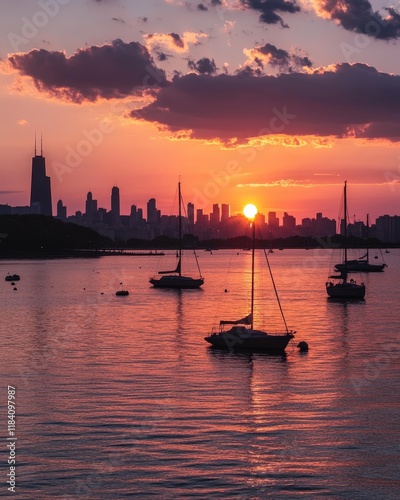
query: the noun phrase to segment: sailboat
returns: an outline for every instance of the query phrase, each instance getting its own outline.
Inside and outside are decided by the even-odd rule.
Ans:
[[[379,264],[371,264],[369,261],[369,248],[368,244],[369,222],[369,214],[367,214],[367,219],[366,228],[367,232],[366,237],[367,243],[366,254],[358,259],[350,260],[347,261],[347,272],[382,272],[387,265],[385,263]],[[335,265],[336,270],[341,271],[344,269],[345,263]]]
[[[244,211],[245,215],[252,221],[252,246],[251,269],[251,298],[250,313],[242,319],[236,320],[220,320],[220,328],[218,332],[213,332],[209,335],[205,337],[206,341],[215,347],[232,350],[243,351],[256,351],[283,352],[292,338],[294,337],[295,332],[288,329],[279,300],[268,259],[267,253],[264,248],[264,253],[279,306],[285,326],[285,331],[272,333],[254,328],[254,300],[255,280],[254,265],[255,243],[255,223],[254,219],[258,209],[253,205],[247,205]],[[225,325],[230,325],[231,329],[225,330]]]
[[[364,283],[359,284],[353,279],[348,280],[348,272],[347,266],[348,262],[347,255],[347,181],[345,181],[344,186],[344,258],[343,267],[340,271],[340,275],[333,275],[328,278],[340,280],[336,284],[331,281],[326,282],[326,290],[329,297],[337,299],[363,299],[365,295],[365,287]]]
[[[177,267],[171,271],[160,271],[157,273],[163,276],[159,277],[152,277],[149,281],[154,287],[159,288],[192,289],[200,288],[204,282],[203,276],[202,278],[196,254],[194,251],[197,266],[199,273],[199,277],[197,278],[182,275],[181,269],[182,265],[182,206],[181,185],[179,181],[178,186],[178,204],[179,208],[178,221],[178,245],[177,256],[178,260]]]

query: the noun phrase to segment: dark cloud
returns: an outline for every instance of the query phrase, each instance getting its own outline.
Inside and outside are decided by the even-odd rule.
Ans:
[[[259,69],[261,68],[255,68],[255,69],[248,65],[246,65],[243,67],[236,71],[236,75],[241,76],[262,76],[262,71]]]
[[[173,42],[176,46],[180,48],[184,48],[184,42],[179,34],[173,33],[169,33],[168,35],[170,36],[173,41]]]
[[[367,139],[383,138],[400,142],[400,77],[382,73],[364,64],[351,64],[343,63],[329,70],[310,73],[293,73],[271,76],[256,77],[251,72],[234,75],[220,75],[216,76],[191,74],[174,78],[171,85],[160,89],[154,102],[132,115],[173,131],[192,129],[193,137],[204,139],[218,138],[227,142],[235,137],[240,142],[245,142],[248,138],[271,134],[306,135],[369,138]]]
[[[265,59],[263,56],[266,56],[266,62],[274,68],[278,68],[281,72],[291,72],[306,67],[312,67],[312,63],[308,57],[304,56],[299,56],[295,54],[292,54],[285,50],[277,48],[274,44],[267,43],[263,46],[254,48],[252,52],[256,55],[255,61],[261,68]]]
[[[168,44],[174,46],[179,49],[183,50],[185,49],[185,45],[184,41],[180,35],[176,33],[170,32],[172,33],[162,34],[156,33],[152,34],[148,34],[146,35],[146,39],[151,42],[161,42],[163,41]]]
[[[222,1],[220,0],[211,0],[211,5],[215,6],[222,5]]]
[[[197,6],[197,10],[204,11],[208,11],[208,9],[204,4],[200,3]]]
[[[158,50],[154,53],[156,53],[157,60],[163,62],[161,61],[166,61],[169,57],[173,57],[170,55],[165,53],[160,50]]]
[[[114,17],[111,19],[116,22],[118,22],[122,24],[126,24],[126,22],[123,18],[119,17],[118,18]]]
[[[384,17],[378,12],[373,10],[369,0],[343,0],[339,2],[335,0],[317,0],[317,7],[326,13],[334,20],[347,30],[365,34],[378,39],[397,39],[400,35],[400,15],[394,8],[388,7],[384,9],[385,12]]]
[[[165,73],[156,67],[146,47],[137,42],[125,43],[120,40],[115,40],[110,44],[104,45],[99,47],[95,46],[79,50],[73,55],[68,57],[62,52],[51,52],[43,49],[11,55],[9,61],[12,67],[24,75],[30,76],[39,90],[48,92],[58,97],[62,97],[78,103],[85,101],[95,101],[99,98],[122,98],[151,87],[158,87],[166,84]]]
[[[210,59],[205,57],[195,62],[189,59],[188,64],[189,68],[195,71],[200,74],[210,74],[208,75],[214,74],[217,72],[217,68],[213,58],[211,61]]]
[[[260,21],[269,24],[281,24],[282,27],[289,27],[284,22],[282,18],[278,13],[295,13],[301,11],[295,0],[240,0],[242,5],[247,8],[261,12],[259,17]]]

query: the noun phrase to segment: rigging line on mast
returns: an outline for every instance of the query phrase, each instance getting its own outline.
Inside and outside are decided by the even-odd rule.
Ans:
[[[267,253],[265,248],[263,244],[263,249],[264,255],[266,259],[269,272],[273,286],[275,295],[277,300],[280,311],[285,327],[285,328],[288,333],[288,328],[281,304],[278,294],[277,289],[274,278],[272,272]],[[259,233],[261,242],[263,242],[263,240],[260,227],[258,226]]]
[[[184,200],[182,194],[181,195],[181,199],[183,211],[187,224],[188,229],[189,233],[191,232],[192,228],[191,229],[189,218],[187,214],[186,209],[184,202]],[[193,250],[193,251],[195,258],[197,269],[200,276],[201,276],[201,272],[195,247]]]

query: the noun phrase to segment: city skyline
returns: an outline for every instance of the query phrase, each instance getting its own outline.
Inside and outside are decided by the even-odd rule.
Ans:
[[[132,210],[138,211],[140,218],[150,224],[155,224],[162,215],[174,216],[171,210],[168,214],[162,213],[161,209],[156,207],[157,201],[155,197],[149,198],[146,204],[146,215],[143,208],[134,203],[130,203],[129,213],[121,214],[121,208],[120,191],[118,186],[114,185],[111,189],[109,208],[100,206],[97,199],[93,199],[92,191],[87,192],[84,210],[78,209],[72,213],[68,213],[68,205],[64,204],[64,200],[60,198],[56,204],[55,216],[64,220],[73,220],[77,217],[85,216],[85,225],[93,225],[95,214],[99,211],[110,216],[109,222],[110,226],[119,226],[121,216],[132,216]],[[46,161],[43,152],[43,137],[40,141],[40,155],[37,151],[36,133],[32,161],[31,173],[30,204],[15,207],[0,203],[0,207],[9,207],[19,213],[27,212],[27,208],[30,213],[40,213],[44,215],[53,215],[51,191],[51,177],[46,175]],[[204,223],[211,224],[226,220],[231,216],[243,215],[243,209],[231,214],[230,203],[212,202],[212,209],[208,214],[202,206],[196,206],[190,199],[186,204],[186,210],[184,216],[188,218],[190,223],[198,222],[198,216],[202,219]],[[277,211],[270,211],[265,214],[260,209],[257,215],[263,217],[268,216],[268,225],[279,227],[282,220],[291,219],[290,225],[301,226],[303,222],[312,218],[309,214],[299,219],[286,211],[281,212],[282,217],[277,217]],[[357,218],[354,213],[352,220],[349,215],[349,224],[365,223],[364,218]],[[314,214],[317,219],[322,217],[323,212],[319,211]],[[323,217],[333,221],[339,220],[339,216],[335,218]],[[379,214],[378,218],[388,214]],[[207,199],[203,195],[201,199]]]
[[[132,215],[132,209],[139,210],[142,218],[148,223],[153,224],[160,218],[162,210],[156,207],[157,202],[156,198],[149,198],[146,204],[146,216],[142,215],[144,208],[131,203],[129,213],[122,214],[120,207],[121,203],[119,187],[115,185],[111,187],[110,209],[108,213],[106,207],[98,206],[98,199],[93,199],[93,193],[88,190],[84,210],[75,210],[73,214],[68,212],[68,207],[60,197],[56,204],[56,216],[62,219],[73,218],[81,214],[86,216],[86,224],[91,225],[95,213],[100,210],[110,214],[112,225],[117,226],[121,216],[127,216]],[[35,137],[34,154],[32,161],[30,199],[29,205],[25,205],[34,213],[40,213],[44,215],[53,215],[51,196],[51,177],[46,175],[46,162],[43,153],[43,141],[41,136],[40,147],[40,154],[37,153],[36,134]],[[205,213],[204,207],[198,207],[191,201],[187,201],[185,216],[193,223],[198,220],[195,215],[201,213],[201,217],[207,217],[207,222],[211,223],[226,220],[232,215],[243,215],[242,209],[231,215],[230,204],[218,202],[212,204],[212,211]],[[300,225],[298,219],[286,211],[282,211],[282,217],[277,217],[275,211],[270,211],[265,214],[259,210],[258,216],[268,215],[268,225],[279,226],[282,219],[288,218],[292,219],[294,225]],[[356,219],[354,214],[352,223],[364,221],[360,218]],[[7,204],[0,204],[0,206],[7,206],[24,209],[24,205],[20,207],[13,207]],[[301,218],[301,221],[312,218],[308,215]],[[316,217],[322,216],[322,212],[316,212]],[[170,216],[177,215],[172,213],[164,214]],[[334,218],[330,220],[338,220]]]
[[[358,218],[398,213],[400,184],[399,76],[397,39],[400,31],[397,13],[383,1],[359,3],[348,0],[335,7],[325,2],[253,2],[249,0],[206,0],[202,1],[154,0],[142,3],[120,0],[75,2],[56,0],[32,2],[11,2],[0,20],[3,36],[0,41],[0,97],[2,104],[0,186],[0,204],[22,205],[29,188],[25,174],[35,131],[43,133],[53,200],[64,198],[72,212],[78,210],[80,201],[90,189],[102,206],[109,197],[109,185],[118,185],[131,195],[121,198],[121,212],[129,212],[129,197],[144,207],[149,193],[157,199],[162,210],[167,213],[175,183],[181,175],[186,198],[210,211],[215,199],[230,204],[234,213],[248,203],[255,203],[263,213],[290,211],[297,219],[322,211],[332,218],[337,216],[341,188],[346,179],[351,190],[350,207]]]
[[[246,234],[249,226],[245,209],[231,215],[229,203],[213,203],[212,212],[204,213],[204,208],[198,207],[191,201],[185,203],[182,199],[180,181],[175,196],[176,201],[181,200],[184,206],[179,205],[178,214],[164,214],[157,206],[157,200],[153,197],[147,200],[145,215],[143,208],[133,204],[128,215],[121,214],[120,188],[115,185],[111,188],[110,210],[99,206],[91,191],[87,193],[84,212],[76,210],[74,215],[68,215],[66,206],[61,199],[58,199],[56,217],[65,222],[71,222],[93,228],[100,234],[116,241],[126,241],[132,238],[136,239],[151,240],[158,236],[177,237],[177,219],[181,213],[187,224],[187,234],[200,240],[227,239]],[[337,220],[324,217],[322,212],[316,213],[316,218],[304,217],[299,224],[294,216],[287,212],[283,212],[283,218],[277,217],[276,211],[270,211],[266,214],[256,208],[257,212],[255,219],[261,231],[266,231],[270,240],[292,236],[315,237],[330,237],[338,233],[343,234],[345,217],[347,226],[354,236],[365,238],[372,236],[389,243],[397,242],[400,237],[400,216],[380,215],[371,226],[368,213],[365,222],[354,217],[351,222],[348,212]],[[43,152],[43,141],[41,136],[40,145],[40,155],[37,151],[36,134],[31,173],[31,194],[29,206],[15,207],[0,204],[0,214],[40,214],[52,217],[51,180],[46,174],[46,162]]]

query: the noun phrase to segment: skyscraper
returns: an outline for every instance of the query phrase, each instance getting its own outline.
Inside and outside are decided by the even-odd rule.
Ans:
[[[119,188],[115,185],[112,189],[111,198],[111,206],[112,222],[114,226],[118,226],[120,223],[120,199]]]
[[[147,204],[147,221],[149,224],[153,224],[157,222],[157,216],[156,201],[154,198],[150,198]]]
[[[268,224],[270,229],[279,227],[279,218],[276,217],[276,212],[268,212]]]
[[[85,223],[90,226],[95,221],[97,214],[97,200],[94,200],[91,192],[89,191],[87,194],[86,204],[85,219]]]
[[[63,205],[63,203],[61,199],[57,202],[57,218],[65,222],[67,219],[67,207]]]
[[[191,230],[193,230],[194,226],[194,217],[195,209],[194,204],[189,202],[187,205],[187,213],[189,225]]]
[[[50,177],[46,175],[45,159],[43,156],[42,139],[41,142],[41,150],[40,155],[37,154],[36,145],[36,136],[35,139],[35,147],[34,156],[32,160],[31,194],[30,203],[31,208],[39,208],[38,213],[45,215],[52,216],[51,188]]]
[[[216,226],[219,224],[220,220],[220,208],[218,204],[213,204],[213,211],[210,215],[210,221],[211,225]]]
[[[221,221],[226,221],[229,219],[230,215],[230,205],[228,204],[222,204],[221,207]]]

